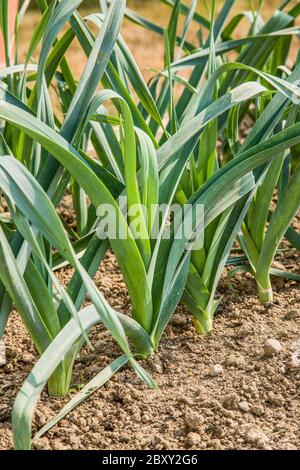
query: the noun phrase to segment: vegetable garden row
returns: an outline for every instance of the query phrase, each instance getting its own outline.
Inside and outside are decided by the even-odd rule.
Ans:
[[[284,239],[297,251],[300,247],[300,235],[291,225],[300,205],[300,70],[299,53],[293,64],[290,55],[292,42],[299,40],[300,2],[284,1],[266,22],[262,17],[263,1],[256,10],[250,9],[232,17],[235,0],[224,0],[218,14],[212,0],[210,17],[205,18],[198,13],[197,1],[161,0],[170,7],[170,18],[165,29],[127,8],[124,0],[100,0],[101,10],[85,18],[78,12],[82,0],[37,0],[41,21],[32,33],[25,62],[18,60],[18,30],[30,2],[24,1],[19,8],[14,36],[9,29],[9,1],[2,0],[0,17],[6,62],[0,72],[0,116],[2,123],[0,134],[0,187],[4,211],[0,217],[0,338],[4,333],[10,313],[14,307],[20,315],[40,357],[17,396],[13,412],[14,441],[16,449],[30,449],[32,437],[32,416],[45,384],[51,396],[66,396],[69,392],[74,362],[83,345],[89,342],[89,329],[101,322],[119,345],[121,355],[89,382],[37,436],[42,434],[128,363],[142,380],[155,389],[156,384],[141,363],[157,351],[162,335],[180,301],[192,315],[196,334],[207,334],[212,331],[214,315],[220,302],[216,291],[226,264],[232,275],[239,270],[252,272],[257,284],[257,294],[264,305],[273,302],[272,275],[300,281],[300,275],[273,268],[273,261]],[[165,65],[147,84],[132,54],[119,32],[125,17],[138,25],[161,36],[165,53]],[[132,307],[126,316],[112,308],[92,280],[109,248],[113,251],[126,283]],[[104,204],[114,208],[117,226],[126,237],[100,237],[98,207]],[[67,56],[68,50],[76,38],[87,59],[80,81],[75,80]],[[66,193],[71,194],[76,216],[75,230],[56,211]],[[74,269],[73,277],[65,288],[58,279],[56,272],[67,264]],[[187,209],[180,223],[170,211],[174,202]],[[243,37],[235,38],[241,22],[248,25]],[[199,33],[191,43],[189,30],[196,27]],[[137,208],[140,224],[134,224],[133,207]],[[190,248],[199,238],[204,242],[195,249]],[[127,209],[122,206],[123,196],[127,197]],[[177,236],[183,225],[190,229]],[[158,225],[158,232],[153,238],[153,227]]]

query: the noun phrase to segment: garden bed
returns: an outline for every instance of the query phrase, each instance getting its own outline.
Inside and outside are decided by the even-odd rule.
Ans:
[[[224,276],[219,291],[224,297],[216,318],[213,335],[196,337],[190,317],[180,305],[161,343],[158,354],[144,365],[160,386],[160,392],[148,389],[129,368],[123,370],[66,418],[35,443],[34,447],[40,449],[258,449],[295,449],[300,447],[299,421],[300,417],[300,369],[297,365],[297,351],[300,347],[300,286],[296,283],[279,279],[274,281],[275,301],[271,307],[263,307],[258,303],[256,287],[250,275],[240,274],[233,279],[234,293],[229,290]],[[0,410],[0,449],[12,449],[11,410],[16,395],[37,357],[24,327],[17,314],[12,314],[4,340],[7,348],[7,364],[0,368],[1,405]],[[115,357],[119,351],[107,333],[97,326],[90,337],[95,350],[84,349],[77,360],[72,388],[74,393]],[[112,255],[108,255],[96,278],[97,285],[112,305],[125,313],[130,306],[124,282]],[[51,399],[44,393],[36,415],[36,426],[40,427],[60,410],[67,400]],[[264,357],[264,341],[275,338],[282,344],[282,351],[272,357]],[[290,269],[299,267],[300,257],[292,254],[283,257],[282,262]],[[211,378],[217,364],[222,366],[223,372]],[[60,273],[61,278],[70,276],[70,272],[66,270]]]
[[[0,449],[86,450],[143,449],[299,449],[300,315],[300,220],[299,216],[300,184],[300,98],[299,27],[300,7],[289,0],[277,11],[268,8],[240,15],[231,0],[211,4],[211,11],[200,13],[194,0],[188,9],[177,0],[157,0],[159,15],[148,1],[144,13],[135,1],[100,2],[104,16],[93,15],[83,18],[89,11],[75,11],[77,2],[38,2],[39,9],[26,14],[15,41],[17,67],[9,67],[11,43],[7,22],[10,10],[8,0],[4,0],[0,21],[3,37],[0,92],[0,198]],[[31,436],[48,425],[48,432],[31,443]],[[172,210],[175,202],[182,211],[182,219]],[[56,416],[63,408],[59,423],[50,429]],[[101,225],[108,211],[108,226]],[[120,195],[128,197],[126,209]],[[73,409],[66,417],[66,404]]]

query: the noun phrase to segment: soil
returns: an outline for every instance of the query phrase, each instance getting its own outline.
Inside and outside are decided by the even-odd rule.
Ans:
[[[232,281],[234,291],[229,290],[225,272],[218,290],[223,299],[215,318],[213,334],[206,336],[196,336],[190,315],[182,306],[178,307],[171,323],[166,331],[157,354],[143,365],[152,375],[160,387],[159,392],[148,389],[129,367],[125,368],[43,437],[34,442],[34,448],[49,450],[82,449],[300,449],[300,285],[292,281],[274,279],[275,302],[266,308],[259,305],[255,283],[250,274],[237,274]],[[11,412],[16,395],[38,357],[17,312],[12,312],[4,338],[6,353],[6,363],[1,363],[3,351],[0,343],[0,449],[12,449]],[[94,349],[83,348],[75,364],[71,393],[66,399],[49,398],[44,391],[35,416],[35,430],[44,425],[88,381],[115,358],[120,352],[108,333],[101,327],[95,327],[90,336]],[[162,40],[158,36],[140,29],[125,21],[122,33],[147,79],[152,75],[147,66],[162,68],[163,54]],[[125,313],[130,312],[130,302],[124,282],[113,255],[109,253],[94,280],[113,307]],[[67,55],[75,78],[79,77],[85,64],[85,58],[75,41]],[[22,27],[21,58],[27,53],[28,38],[40,15],[33,12],[26,16]],[[290,252],[277,258],[276,266],[299,272],[300,255]],[[148,2],[148,10],[140,13],[158,18],[165,24],[167,16],[165,8],[153,9],[152,2]],[[74,216],[67,202],[62,204],[60,216],[75,229]],[[266,355],[265,342],[276,339],[280,344],[269,341],[275,352],[272,356]],[[61,280],[67,282],[72,273],[68,268],[58,273]],[[291,58],[298,52],[296,43]],[[270,0],[267,4],[276,4]]]
[[[232,281],[234,292],[228,289],[225,274],[220,284],[219,293],[224,297],[215,319],[214,332],[208,336],[196,336],[190,316],[180,305],[164,336],[157,354],[143,365],[152,375],[160,386],[159,392],[148,389],[136,376],[129,367],[118,373],[115,377],[34,444],[35,449],[276,449],[300,449],[300,286],[295,282],[274,278],[275,303],[264,308],[258,302],[255,284],[250,274],[237,274]],[[0,368],[0,449],[12,449],[11,410],[15,396],[37,357],[30,340],[17,314],[12,313],[4,340],[6,347],[7,363]],[[95,350],[84,348],[76,362],[70,398],[78,389],[118,355],[119,351],[108,333],[99,326],[90,333]],[[108,255],[95,278],[95,282],[113,306],[124,312],[129,312],[130,304],[125,285],[112,253]],[[40,427],[60,410],[67,399],[52,399],[44,392],[35,417],[35,429]],[[289,251],[277,259],[277,264],[298,271],[300,256]],[[279,341],[279,351],[269,357],[264,352],[265,342],[271,339]],[[68,280],[72,272],[65,270],[60,273],[60,279]]]

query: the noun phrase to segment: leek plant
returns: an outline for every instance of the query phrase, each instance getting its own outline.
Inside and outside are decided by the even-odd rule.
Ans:
[[[62,171],[54,164],[51,156],[46,154],[38,144],[26,138],[25,134],[7,124],[1,133],[2,153],[16,157],[12,163],[6,162],[5,157],[1,158],[2,171],[4,180],[1,188],[7,196],[10,218],[5,223],[6,233],[1,229],[1,279],[3,283],[1,287],[1,331],[3,331],[13,302],[21,315],[40,355],[45,350],[63,326],[66,319],[59,318],[54,300],[53,284],[54,280],[51,265],[51,238],[45,239],[40,235],[36,235],[37,243],[35,247],[24,236],[23,229],[19,230],[14,204],[20,209],[15,193],[8,195],[4,188],[8,181],[3,172],[8,171],[9,166],[18,162],[30,171],[30,175],[38,176],[36,181],[31,179],[27,182],[27,194],[33,193],[29,190],[37,180],[51,195],[52,199],[57,200],[56,192],[65,191]],[[9,67],[1,73],[8,77],[7,86],[1,85],[1,98],[15,104],[32,116],[35,108],[41,123],[46,122],[51,128],[55,126],[47,88],[45,85],[44,70],[48,53],[59,29],[65,23],[65,15],[71,15],[80,2],[62,2],[54,12],[55,2],[46,8],[42,20],[31,42],[26,62],[22,68],[19,80],[10,80],[14,75],[15,67]],[[49,394],[63,396],[68,392],[73,363],[78,349],[77,344],[48,381]],[[111,52],[107,46],[110,42],[112,48],[119,30],[122,13],[112,11],[99,38],[99,53],[106,51],[106,62]],[[33,69],[28,63],[32,53],[37,46],[43,31],[45,35],[39,68],[33,67],[37,75],[35,85],[28,100],[28,108],[21,100],[26,94],[26,74]],[[76,316],[77,312],[74,304],[55,279],[57,290],[65,300],[66,309],[69,315]],[[76,132],[76,127],[71,128],[69,124],[74,118],[71,112],[64,123],[66,134],[69,126],[69,136]],[[26,186],[19,181],[19,197]],[[8,2],[3,2],[3,8],[8,10]],[[53,65],[54,58],[47,65]],[[37,206],[33,199],[32,207]],[[47,171],[46,180],[43,171]],[[86,274],[86,281],[91,282]],[[16,187],[17,177],[14,177]],[[115,28],[110,29],[113,23]],[[41,207],[37,210],[43,211]],[[105,65],[105,55],[103,59]]]
[[[291,152],[287,151],[278,156],[278,159],[266,168],[264,181],[258,190],[248,212],[240,232],[239,241],[249,261],[250,266],[256,280],[261,303],[267,304],[273,301],[273,295],[270,277],[271,274],[292,279],[299,280],[299,275],[272,268],[272,264],[279,246],[285,234],[290,234],[292,242],[297,243],[298,234],[289,227],[300,205],[300,187],[299,182],[300,164],[296,156],[295,167],[291,170]],[[297,119],[298,111],[298,106],[293,106],[286,111],[286,119],[283,124],[284,129]],[[275,189],[281,177],[281,183],[279,197],[274,211],[270,213],[270,207]],[[285,177],[281,173],[291,173]]]
[[[195,15],[195,2],[191,2],[189,11],[181,1],[163,1],[173,7],[167,32],[165,71],[153,78],[151,86],[161,114],[168,113],[169,122],[167,129],[172,135],[181,126],[189,122],[200,109],[235,86],[256,77],[263,83],[267,82],[279,90],[285,74],[284,67],[289,56],[292,35],[299,33],[294,21],[300,13],[299,5],[289,9],[289,2],[285,2],[265,24],[262,18],[260,12],[246,11],[231,20],[224,29],[224,24],[234,4],[234,1],[225,1],[218,17],[215,20],[215,6],[213,1],[210,26],[205,25],[210,32],[207,40],[199,47],[189,45],[186,49],[187,55],[174,61],[176,41],[179,46],[179,54],[182,53],[184,40],[192,23],[192,19],[203,26],[203,22]],[[257,136],[263,121],[267,119],[272,123],[265,134],[259,133],[261,142],[280,129],[276,128],[278,110],[274,107],[279,100],[284,109],[294,102],[292,114],[297,112],[297,97],[299,93],[296,88],[300,76],[297,69],[289,79],[291,85],[290,92],[294,89],[296,95],[268,97],[234,107],[227,116],[223,116],[207,124],[198,142],[190,156],[175,197],[182,204],[188,203],[195,192],[201,188],[225,162],[235,157],[239,150],[249,149],[248,143],[259,142]],[[256,190],[234,205],[212,222],[205,230],[203,248],[192,253],[188,277],[182,300],[194,316],[194,322],[198,333],[212,331],[213,317],[220,301],[215,298],[217,285],[227,259],[241,226],[245,227],[244,220],[251,204],[251,214],[261,230],[265,225],[271,198],[266,198],[266,186],[272,184],[267,173],[265,183],[261,183],[265,174],[259,171]],[[251,119],[264,114],[252,128],[244,146],[240,148],[239,135],[246,118]],[[245,17],[249,23],[248,35],[238,41],[231,38],[239,22]],[[264,195],[264,203],[265,216],[252,210],[259,199],[259,193]],[[185,12],[186,16],[181,41],[177,34],[180,13]],[[177,104],[173,95],[174,85],[184,87]],[[188,80],[183,79],[178,73],[192,67],[192,72]],[[218,141],[222,141],[225,154],[221,159],[217,151]],[[234,62],[227,60],[226,53],[235,51],[237,57]],[[278,160],[272,164],[278,174],[281,165]],[[281,229],[288,228],[291,215]],[[162,77],[163,84],[157,94],[158,84]],[[290,234],[295,240],[295,234],[290,227]],[[294,121],[288,120],[285,126],[291,125]],[[282,112],[279,116],[284,120],[286,115]],[[167,138],[163,134],[161,143]],[[295,194],[295,205],[297,205],[297,194]],[[255,203],[251,202],[255,193]],[[278,248],[274,246],[274,254]]]
[[[9,209],[0,222],[0,333],[3,334],[12,305],[19,312],[40,356],[17,397],[13,413],[13,429],[16,449],[31,448],[32,418],[37,401],[47,382],[50,395],[68,394],[74,361],[92,326],[101,321],[119,345],[121,355],[88,383],[37,436],[45,432],[128,362],[140,378],[153,388],[156,384],[143,368],[139,359],[146,359],[157,350],[164,331],[182,297],[195,315],[197,330],[210,331],[216,303],[214,298],[217,282],[249,206],[268,169],[300,143],[300,125],[293,112],[300,94],[296,84],[300,71],[298,65],[287,79],[264,70],[249,59],[249,47],[269,40],[270,49],[300,31],[292,25],[294,16],[279,12],[280,21],[260,34],[255,29],[262,24],[255,16],[251,34],[239,42],[229,39],[235,22],[224,27],[234,1],[226,1],[219,17],[206,20],[196,12],[196,1],[188,8],[178,1],[166,1],[173,8],[167,32],[157,28],[156,33],[164,35],[166,68],[147,85],[131,53],[119,32],[124,15],[141,25],[154,29],[153,24],[125,9],[125,0],[101,1],[103,12],[82,18],[77,10],[81,0],[39,1],[41,20],[31,39],[25,63],[10,65],[1,71],[0,96],[0,117],[4,123],[0,136],[0,187]],[[113,250],[127,285],[132,307],[129,316],[114,310],[96,288],[92,280],[109,247]],[[66,52],[76,37],[88,60],[79,81],[75,82]],[[249,115],[255,105],[261,114],[244,144],[239,147],[232,129],[242,116]],[[61,220],[56,210],[67,190],[71,192],[76,213],[77,231]],[[99,228],[99,208],[104,204],[113,207],[118,231],[126,236],[113,236]],[[208,43],[198,52],[186,39],[192,20],[202,25],[211,34]],[[216,156],[216,141],[224,135],[234,150],[225,163]],[[56,278],[55,271],[65,265],[70,265],[75,273],[65,289]],[[188,205],[182,220],[169,218],[174,201]],[[246,56],[245,63],[226,63],[225,52],[237,50]],[[179,69],[190,65],[194,68],[189,81],[178,75]],[[180,14],[185,16],[184,34],[178,35],[177,24]],[[185,89],[177,102],[173,90],[175,82]],[[192,251],[194,241],[204,236],[204,247]],[[59,107],[58,112],[51,98],[50,87],[55,90]],[[31,60],[40,45],[38,65]],[[176,56],[176,43],[181,53],[188,52],[186,57]],[[136,226],[134,209],[138,212],[140,224]],[[92,302],[83,308],[87,293]],[[123,207],[121,195],[127,197],[127,207]],[[88,156],[92,145],[96,158]],[[95,37],[92,31],[91,24],[99,30]],[[197,209],[200,205],[203,209],[200,216]],[[182,230],[187,221],[189,230]]]

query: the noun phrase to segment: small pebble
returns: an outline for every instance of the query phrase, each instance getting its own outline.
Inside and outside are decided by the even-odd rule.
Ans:
[[[0,366],[2,366],[6,364],[7,363],[6,356],[5,346],[3,342],[4,341],[0,341]]]
[[[209,376],[211,377],[215,377],[223,373],[223,369],[222,365],[218,364],[216,364],[212,366],[209,371]]]
[[[222,402],[224,408],[228,410],[232,410],[237,409],[238,399],[238,397],[236,393],[232,393],[226,396],[225,396]]]
[[[198,433],[192,432],[190,432],[187,436],[186,442],[187,446],[191,446],[191,447],[199,445],[201,442],[201,437]]]
[[[32,355],[33,354],[25,353],[27,352],[23,353],[21,359],[20,357],[21,362],[25,363],[26,364],[32,364],[32,363],[34,359]]]
[[[274,339],[268,339],[265,341],[264,348],[264,355],[268,357],[270,357],[276,354],[280,353],[281,349],[282,351],[282,346],[280,342],[278,340]]]
[[[225,363],[227,367],[235,367],[239,369],[243,369],[245,367],[246,363],[245,359],[243,356],[239,355],[231,355],[226,358]]]
[[[240,403],[239,404],[238,406],[241,411],[245,412],[249,412],[250,410],[250,405],[245,401]]]
[[[294,351],[291,356],[291,364],[292,368],[300,368],[300,342],[298,341],[297,341],[292,344],[292,347]]]
[[[292,354],[291,359],[291,366],[294,368],[300,368],[300,352],[298,351],[296,351]],[[1,361],[0,363],[1,365]]]
[[[194,411],[192,411],[188,413],[185,418],[185,422],[187,426],[190,431],[196,431],[200,429],[203,423],[203,418],[196,412]]]
[[[268,402],[275,406],[279,407],[284,405],[285,401],[282,395],[277,393],[275,395],[275,393],[271,391],[267,394],[267,398]]]
[[[249,429],[245,436],[245,441],[261,449],[265,449],[266,448],[269,441],[269,439],[261,430],[257,429]]]
[[[142,417],[142,421],[144,424],[150,422],[151,420],[150,416],[146,414],[145,413]]]

